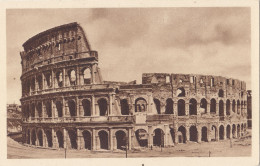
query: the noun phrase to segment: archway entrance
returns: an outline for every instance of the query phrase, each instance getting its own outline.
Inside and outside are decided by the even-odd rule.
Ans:
[[[197,130],[196,126],[191,126],[189,130],[190,137],[190,141],[197,142],[198,135],[197,134]]]
[[[236,125],[234,123],[232,126],[232,137],[235,138],[236,136]]]
[[[181,126],[178,128],[179,133],[178,131],[178,142],[181,143],[186,143],[186,131],[185,127]]]
[[[52,135],[51,131],[47,130],[46,132],[47,142],[48,143],[48,147],[52,147],[53,146],[52,139]]]
[[[147,131],[143,129],[138,129],[135,133],[136,138],[139,144],[139,146],[143,147],[147,147],[148,146]]]
[[[77,135],[76,131],[72,130],[68,130],[68,133],[70,141],[70,148],[73,149],[77,149]]]
[[[106,131],[102,130],[103,131],[99,131],[98,136],[99,136],[100,144],[100,149],[108,149],[108,135]]]
[[[42,130],[39,130],[38,133],[39,146],[43,146],[43,135]]]
[[[226,136],[229,140],[230,138],[230,129],[231,131],[230,125],[227,125],[226,132]]]
[[[202,127],[202,134],[201,141],[203,141],[207,142],[208,141],[207,134],[207,127],[203,126],[205,127]]]
[[[107,114],[107,101],[106,100],[102,98],[103,99],[99,99],[98,102],[100,114],[100,116],[106,116]]]
[[[84,146],[85,149],[91,150],[91,141],[92,143],[91,134],[89,131],[86,130],[84,131],[83,131],[82,135],[83,133],[84,143],[85,143]]]
[[[159,129],[155,129],[154,132],[153,141],[153,145],[156,146],[164,146],[164,134],[163,130]]]
[[[32,145],[36,145],[36,133],[34,129],[32,131],[32,140],[31,138],[32,142]]]
[[[63,135],[61,131],[57,131],[56,133],[58,141],[59,148],[63,148],[64,146],[64,144]]]
[[[213,125],[211,128],[211,141],[216,141],[217,139],[217,127]]]
[[[115,133],[117,144],[117,149],[122,149],[123,150],[125,146],[126,149],[126,135],[124,131],[120,130]]]
[[[224,139],[224,126],[222,124],[219,128],[219,139],[222,140]]]

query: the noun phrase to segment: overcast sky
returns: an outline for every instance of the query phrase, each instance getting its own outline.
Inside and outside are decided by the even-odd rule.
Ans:
[[[7,10],[7,103],[18,103],[21,96],[21,84],[20,80],[21,70],[21,60],[19,52],[23,50],[22,45],[29,38],[41,32],[53,27],[72,22],[78,22],[84,29],[92,49],[98,51],[99,55],[99,65],[104,80],[125,81],[137,80],[141,84],[141,77],[142,73],[150,72],[208,74],[230,77],[246,81],[247,85],[247,89],[251,89],[251,60],[250,55],[251,51],[250,22],[250,8],[140,8],[128,9],[123,9],[33,9]]]

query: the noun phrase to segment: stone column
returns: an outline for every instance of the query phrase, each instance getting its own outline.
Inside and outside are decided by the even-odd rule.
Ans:
[[[234,110],[236,114],[237,112],[237,102],[235,100],[235,107]],[[232,104],[233,106],[233,101]]]
[[[76,69],[76,85],[80,85],[80,73],[79,66],[77,66]]]
[[[128,128],[128,150],[131,150],[132,144],[132,129]]]
[[[63,147],[66,148],[67,148],[67,132],[66,128],[63,128],[63,139],[64,143]]]
[[[96,143],[96,132],[94,128],[92,130],[92,150],[97,150]]]
[[[189,128],[191,126],[185,126],[186,130],[186,142],[189,142],[190,141],[190,137]]]
[[[94,95],[92,95],[91,104],[92,102],[91,112],[91,116],[95,116],[96,115],[95,112],[95,99]]]
[[[37,76],[36,75],[34,76],[35,80],[35,91],[38,91],[38,85],[37,80]]]
[[[189,116],[189,100],[185,100],[185,115],[188,116]]]
[[[91,83],[94,84],[95,84],[95,76],[94,69],[94,65],[92,65],[91,68]]]
[[[198,138],[197,142],[200,143],[201,141],[201,133],[202,135],[201,131],[201,127],[199,126],[197,126],[197,134]]]
[[[52,76],[51,79],[52,77],[52,87],[54,90],[55,86],[55,75],[53,70],[51,71],[52,73],[51,72]]]
[[[216,104],[216,115],[219,116],[219,101],[217,99]]]
[[[53,148],[57,148],[57,144],[56,135],[54,128],[51,129],[52,133],[52,136]]]
[[[148,113],[151,113],[152,111],[151,103],[152,99],[150,98],[152,97],[149,93],[148,96]],[[134,107],[133,106],[133,108],[134,108]],[[134,112],[134,111],[133,110],[133,112]]]
[[[210,115],[210,101],[207,100],[207,115]]]
[[[200,108],[200,102],[197,102],[197,116],[200,116],[201,115]]]
[[[224,99],[223,104],[223,108],[224,116],[226,116],[226,101]]]
[[[79,117],[79,99],[77,95],[76,98],[76,116]]]
[[[209,124],[207,128],[207,139],[209,143],[211,140],[211,125]]]
[[[81,140],[82,134],[78,128],[76,129],[77,137],[77,149],[80,150],[81,148]]]
[[[219,127],[216,126],[216,141],[219,141]]]
[[[115,145],[113,141],[114,141],[113,138],[114,140],[113,131],[110,127],[108,133],[109,131],[109,145],[108,143],[109,147],[109,150],[112,150],[117,149],[112,145]]]
[[[56,116],[54,102],[52,98],[51,100],[51,104],[52,118],[53,122],[55,117]]]
[[[174,101],[173,107],[174,115],[177,116],[178,114],[177,101],[176,102]]]
[[[153,146],[153,135],[152,126],[148,126],[148,147]]]
[[[42,116],[43,120],[46,116],[45,117],[45,112],[46,108],[45,110],[45,105],[43,101],[42,102]]]
[[[175,136],[174,134],[175,140],[175,142],[173,143],[178,144],[179,143],[178,136],[178,130],[177,126],[175,127],[174,128],[174,132]]]
[[[45,88],[45,77],[43,73],[42,74],[42,90],[46,89]]]
[[[224,127],[223,136],[223,140],[226,140],[226,127],[227,126],[223,125]]]
[[[170,144],[168,143],[169,141],[169,132],[170,134],[169,129],[169,125],[164,125],[164,147],[166,147]]]
[[[63,96],[62,99],[62,117],[65,117],[66,114],[65,109],[65,100]]]
[[[62,81],[62,86],[65,87],[66,85],[66,71],[64,67],[63,69],[62,78],[63,76]]]
[[[114,95],[109,94],[109,110],[108,115],[110,115],[108,116],[113,115],[112,110],[113,96]]]

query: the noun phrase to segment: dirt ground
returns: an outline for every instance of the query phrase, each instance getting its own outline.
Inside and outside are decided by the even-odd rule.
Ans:
[[[153,147],[153,149],[136,149],[129,151],[127,155],[129,158],[150,157],[220,157],[251,156],[251,131],[249,131],[246,136],[240,139],[232,139],[232,148],[231,146],[231,142],[229,139],[224,141],[214,142],[206,142],[198,143],[190,142],[186,144],[179,144],[175,147],[165,148]],[[7,159],[36,158],[65,158],[65,149],[56,150],[35,148],[33,147],[28,147],[18,143],[16,138],[12,139],[13,138],[8,137],[7,154]],[[112,153],[109,151],[95,151],[95,152],[83,150],[66,150],[66,158],[126,158],[126,152],[121,150],[116,151]]]

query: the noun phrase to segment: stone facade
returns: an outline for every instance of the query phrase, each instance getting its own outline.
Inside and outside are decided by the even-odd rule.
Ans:
[[[189,142],[216,141],[240,137],[247,129],[247,95],[245,82],[230,78],[225,78],[220,76],[154,73],[145,73],[142,77],[142,84],[136,84],[135,81],[128,83],[103,81],[98,63],[98,53],[92,50],[84,32],[81,26],[77,23],[71,23],[47,30],[31,38],[23,44],[24,50],[21,54],[22,74],[21,78],[22,90],[23,135],[24,143],[36,146],[55,148],[82,149],[97,150],[103,149],[112,150],[128,147],[128,149],[141,147],[162,146],[167,147]]]

